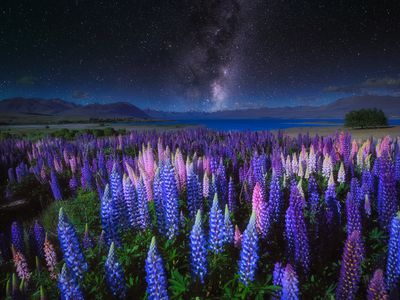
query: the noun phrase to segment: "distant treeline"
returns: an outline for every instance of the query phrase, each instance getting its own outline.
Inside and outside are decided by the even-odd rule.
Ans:
[[[345,117],[345,126],[353,128],[371,128],[384,127],[388,126],[388,122],[387,118],[382,110],[374,108],[375,109],[364,109],[353,111],[348,112]]]

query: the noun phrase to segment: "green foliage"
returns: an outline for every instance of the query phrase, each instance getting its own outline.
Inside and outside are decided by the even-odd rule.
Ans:
[[[345,115],[345,126],[355,128],[372,128],[388,126],[388,121],[383,111],[375,108],[373,109],[363,109],[355,111],[351,111]]]
[[[62,207],[77,230],[80,233],[84,232],[86,222],[87,223],[92,235],[95,236],[99,235],[101,231],[100,226],[100,201],[96,192],[79,190],[76,198],[63,201],[55,201],[45,210],[41,216],[41,220],[45,229],[49,232],[53,232],[57,229],[59,209]]]

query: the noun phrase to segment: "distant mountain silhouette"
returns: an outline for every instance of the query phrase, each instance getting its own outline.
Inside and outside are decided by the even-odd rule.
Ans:
[[[100,104],[89,104],[84,106],[80,106],[65,112],[62,115],[66,117],[71,116],[95,118],[126,118],[130,117],[141,118],[150,118],[147,114],[137,107],[127,102],[114,102],[116,103]]]
[[[364,108],[375,108],[382,109],[388,118],[400,118],[400,97],[388,96],[364,95],[366,96],[358,96],[342,98],[326,105],[316,106],[305,106],[268,108],[268,107],[252,109],[232,110],[217,111],[209,113],[205,112],[166,112],[154,110],[144,110],[147,114],[154,118],[165,119],[237,119],[262,118],[281,118],[294,119],[311,118],[315,119],[336,118],[343,118],[348,111]]]
[[[78,107],[75,104],[58,99],[25,98],[18,97],[16,98],[11,98],[0,101],[0,114],[12,114],[49,115],[53,115],[58,114],[63,112]]]
[[[46,116],[47,117],[54,117],[67,119],[72,117],[75,119],[80,118],[84,119],[97,118],[149,118],[149,116],[136,106],[127,102],[117,102],[106,104],[97,104],[79,105],[59,99],[24,98],[23,97],[5,99],[0,101],[0,116],[6,117],[10,117],[14,116],[22,119],[25,116],[38,118]]]

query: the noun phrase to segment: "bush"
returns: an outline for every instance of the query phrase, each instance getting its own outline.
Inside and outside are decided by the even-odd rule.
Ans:
[[[373,109],[363,109],[355,111],[351,111],[345,115],[345,126],[355,128],[370,128],[383,127],[388,126],[388,122],[386,117],[383,111],[375,108]]]

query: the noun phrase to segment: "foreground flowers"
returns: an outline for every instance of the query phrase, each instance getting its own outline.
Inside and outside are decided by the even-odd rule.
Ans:
[[[153,237],[147,255],[145,268],[146,272],[146,277],[148,298],[151,300],[168,299],[167,284],[167,280],[164,268],[162,259],[157,250],[156,241],[155,237]]]

